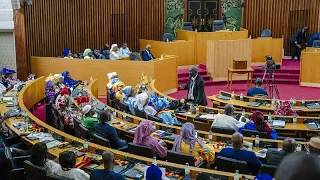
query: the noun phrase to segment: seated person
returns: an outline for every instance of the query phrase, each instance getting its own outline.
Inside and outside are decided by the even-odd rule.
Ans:
[[[112,88],[112,83],[118,82],[121,81],[118,77],[117,73],[115,72],[111,72],[113,73],[109,73],[107,74],[109,81],[107,85],[107,88],[108,90]]]
[[[93,50],[93,55],[95,59],[104,59],[102,60],[106,59],[104,55],[100,53],[100,50],[96,49]]]
[[[7,84],[4,79],[3,76],[2,71],[0,71],[0,92],[1,94],[5,94],[7,91]]]
[[[268,96],[268,94],[266,90],[262,88],[261,89],[262,83],[263,83],[261,78],[256,78],[255,83],[256,87],[255,87],[248,89],[247,93],[247,97],[248,96],[252,97],[258,94],[260,95],[264,95]]]
[[[131,53],[130,52],[129,58],[130,60],[135,61],[141,61],[141,58],[139,53],[135,52]]]
[[[85,60],[86,59],[94,59],[94,57],[92,53],[92,50],[90,49],[85,49],[83,55]]]
[[[105,44],[104,48],[101,49],[101,53],[104,57],[105,56],[106,59],[110,59],[110,49],[109,44]]]
[[[191,154],[196,158],[200,158],[207,161],[208,165],[213,163],[213,162],[215,155],[215,151],[208,146],[204,144],[198,139],[195,136],[195,132],[194,125],[191,123],[185,123],[182,127],[181,131],[181,135],[176,137],[172,150],[179,153],[190,154]]]
[[[306,147],[307,151],[311,154],[313,154],[317,156],[320,156],[320,137],[318,136],[314,137],[312,137]]]
[[[125,86],[125,87],[121,89],[121,90],[116,93],[116,98],[120,101],[122,101],[128,98],[126,97],[129,96],[131,93],[134,93],[134,91],[132,92],[133,88],[130,86]]]
[[[56,107],[58,111],[63,117],[65,126],[69,128],[70,129],[74,129],[74,118],[76,117],[75,113],[71,110],[71,107],[73,103],[73,99],[71,98],[69,89],[68,88],[64,88],[60,90],[60,93],[56,99],[55,104]]]
[[[278,135],[276,131],[276,130],[270,128],[270,125],[269,125],[267,120],[264,119],[264,117],[263,113],[259,111],[255,111],[252,115],[252,121],[254,122],[249,122],[244,125],[244,127],[240,128],[239,131],[241,134],[243,129],[254,130],[256,130],[260,132],[266,132],[268,136],[269,139],[278,139]]]
[[[126,86],[123,90],[123,91],[125,98],[123,100],[123,104],[124,102],[127,106],[128,104],[129,109],[131,114],[135,115],[135,107],[137,106],[136,101],[137,103],[137,100],[135,96],[135,90],[130,86]]]
[[[117,44],[112,44],[110,51],[110,59],[113,60],[120,59],[121,58],[119,54],[119,49]]]
[[[60,168],[56,169],[58,170],[53,173],[56,175],[75,180],[89,180],[90,178],[90,176],[82,170],[78,168],[74,168],[74,167],[76,164],[76,154],[72,151],[65,151],[59,154],[59,162]]]
[[[69,88],[75,89],[81,82],[80,80],[73,80],[69,72],[68,71],[64,71],[61,75],[62,75],[64,79],[62,80],[64,80],[63,83],[64,84],[68,85]]]
[[[125,141],[120,139],[118,136],[116,129],[108,124],[108,120],[109,122],[111,120],[111,116],[109,111],[104,111],[100,112],[100,118],[99,116],[100,122],[95,125],[95,134],[109,140],[110,142],[111,148],[116,149],[118,149],[127,146],[126,142]]]
[[[121,58],[125,57],[129,57],[131,53],[130,49],[128,48],[127,43],[124,42],[122,46],[119,51],[119,55]]]
[[[47,101],[51,103],[54,103],[54,101],[56,93],[55,88],[55,83],[54,85],[53,81],[50,80],[46,82],[45,93]]]
[[[102,155],[103,165],[104,163],[104,168],[103,170],[99,169],[94,169],[91,174],[90,179],[91,180],[103,180],[101,179],[110,180],[125,180],[125,178],[122,174],[116,173],[113,171],[114,165],[114,155],[113,153],[108,151],[104,151]]]
[[[159,167],[153,164],[149,167],[148,168],[146,172],[146,178],[144,179],[149,180],[162,180],[162,172]],[[166,180],[165,178],[164,180]]]
[[[11,89],[14,88],[15,85],[21,82],[18,79],[14,78],[14,73],[15,75],[16,71],[5,68],[2,69],[2,73],[4,76],[4,78],[8,85],[7,84],[7,89]]]
[[[32,147],[30,155],[31,155],[30,160],[30,162],[34,164],[35,165],[43,167],[46,169],[47,174],[55,174],[57,170],[61,167],[57,163],[49,159],[48,158],[48,150],[46,144],[42,142],[39,142],[32,146]]]
[[[312,47],[314,40],[320,40],[320,32],[316,33],[310,36],[308,41],[307,44],[309,47]]]
[[[95,113],[95,112],[91,105],[86,105],[82,108],[82,112],[84,116],[83,117],[82,122],[81,120],[81,125],[89,130],[92,135],[94,133],[95,125],[99,123],[99,119],[94,117],[93,117]]]
[[[165,158],[167,155],[167,149],[165,143],[162,144],[159,142],[154,138],[150,136],[152,132],[152,125],[151,121],[145,120],[144,120],[140,122],[140,123],[137,127],[135,133],[133,142],[134,144],[143,145],[149,147],[151,147],[153,153],[161,158]]]
[[[267,164],[274,165],[278,166],[285,157],[290,154],[295,152],[296,148],[296,142],[294,139],[290,138],[286,138],[283,142],[283,146],[282,150],[278,151],[278,149],[269,148],[267,151],[266,156],[266,158]]]
[[[237,132],[232,135],[232,144],[233,148],[223,148],[218,155],[223,157],[230,158],[242,161],[246,161],[248,165],[247,172],[248,173],[250,173],[257,174],[262,164],[260,160],[259,160],[254,152],[241,149],[243,148],[243,135]]]
[[[296,111],[292,108],[289,101],[286,101],[282,102],[280,106],[274,113],[274,115],[290,116],[297,115]]]
[[[275,179],[278,180],[318,180],[320,176],[320,161],[319,157],[302,152],[300,153],[293,153],[285,157],[278,168],[276,172]]]
[[[73,55],[70,49],[69,48],[65,48],[63,52],[63,57],[66,58],[73,59]]]
[[[213,178],[209,175],[211,174],[201,172],[201,173],[198,174],[196,180],[210,180]]]
[[[238,131],[239,128],[242,127],[243,124],[237,120],[233,117],[234,110],[234,106],[230,104],[226,104],[224,108],[224,114],[218,114],[214,121],[213,122],[211,127],[215,126],[217,127],[230,128],[236,130],[234,131]]]
[[[141,53],[142,59],[144,61],[149,61],[155,59],[155,58],[152,54],[151,49],[151,45],[147,45],[145,51],[144,49]]]
[[[140,111],[144,111],[147,115],[150,115],[155,116],[161,119],[163,123],[170,124],[170,125],[175,124],[181,124],[176,118],[170,111],[166,111],[163,109],[167,108],[169,103],[165,100],[161,98],[156,98],[154,95],[151,101],[149,101],[149,98],[146,92],[144,92],[142,93],[137,95],[136,98],[137,99],[136,103],[137,107]],[[152,107],[152,100],[154,103],[154,107]]]

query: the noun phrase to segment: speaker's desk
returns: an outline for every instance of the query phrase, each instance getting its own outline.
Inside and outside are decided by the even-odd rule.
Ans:
[[[161,55],[176,55],[177,57],[177,66],[194,65],[195,63],[195,42],[193,41],[179,40],[175,40],[172,42],[166,42],[160,41],[148,40],[140,39],[140,50],[144,50],[145,49],[147,45],[151,45],[152,49],[151,51],[154,56],[160,59]]]
[[[251,68],[243,69],[238,69],[228,68],[228,76],[227,85],[231,91],[232,87],[232,80],[233,74],[248,74],[247,79],[248,88],[249,87],[253,86],[252,85],[253,74],[254,70],[250,67]]]
[[[302,53],[301,60],[300,65],[301,63],[300,72],[300,85],[303,86],[320,87],[320,73],[319,69],[320,65],[320,51],[315,52],[314,49],[312,52],[310,49],[310,52],[306,51],[308,52],[303,51]]]
[[[42,76],[47,76],[50,74],[59,74],[66,70],[69,71],[73,79],[88,80],[92,77],[99,80],[99,95],[106,96],[106,86],[109,80],[108,79],[107,74],[111,72],[117,72],[119,77],[126,85],[135,86],[140,83],[142,73],[143,73],[150,78],[157,79],[157,85],[162,92],[168,91],[172,92],[176,91],[177,85],[177,57],[173,55],[166,55],[163,60],[157,59],[149,61],[135,61],[113,60],[95,60],[73,59],[69,59],[49,57],[32,57],[30,62],[31,66],[31,72],[39,77]]]

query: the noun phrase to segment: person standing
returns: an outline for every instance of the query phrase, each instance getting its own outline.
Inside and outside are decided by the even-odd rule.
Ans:
[[[188,89],[187,99],[190,103],[191,102],[196,105],[201,105],[205,106],[207,105],[207,101],[204,88],[204,81],[203,79],[198,73],[197,67],[194,66],[189,69],[189,79],[186,85],[179,88],[184,89]]]
[[[291,46],[291,50],[292,60],[293,62],[296,55],[299,61],[300,59],[302,49],[302,45],[306,43],[306,34],[308,31],[308,27],[304,27],[303,29],[299,29],[292,37],[290,41]]]

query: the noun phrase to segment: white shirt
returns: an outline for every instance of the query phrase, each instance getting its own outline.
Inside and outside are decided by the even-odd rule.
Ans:
[[[61,176],[75,180],[89,180],[90,178],[90,176],[82,170],[77,168],[73,168],[67,171],[63,170],[59,164],[60,168],[58,170],[53,173],[56,175]]]
[[[147,115],[151,115],[154,116],[157,112],[154,108],[148,105],[145,105],[144,107],[144,111]]]
[[[215,122],[213,122],[211,127],[214,126],[227,128],[231,128],[237,131],[238,131],[239,128],[243,126],[243,123],[240,123],[239,121],[232,117],[224,114],[218,114],[214,121]]]
[[[55,172],[56,172],[60,169],[60,165],[57,163],[51,160],[49,160],[45,163],[45,167],[47,174],[55,174]]]
[[[93,59],[93,57],[87,56],[85,56],[84,59]]]
[[[123,57],[129,57],[129,56],[131,52],[128,47],[124,48],[121,47],[119,52],[119,56],[122,58]]]
[[[4,92],[4,90],[5,92],[7,88],[1,83],[0,84],[0,93]]]
[[[109,56],[111,60],[120,59],[119,53],[114,52],[116,51],[111,51],[110,54],[110,56]]]

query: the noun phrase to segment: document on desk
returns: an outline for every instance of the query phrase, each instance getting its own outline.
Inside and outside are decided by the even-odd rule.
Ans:
[[[199,118],[202,119],[214,120],[215,119],[217,115],[213,114],[206,114],[204,115],[200,115]]]
[[[285,127],[285,123],[287,122],[280,120],[273,120],[272,126],[277,127],[285,128],[283,127]]]
[[[3,97],[3,100],[4,102],[13,101],[13,97]]]

